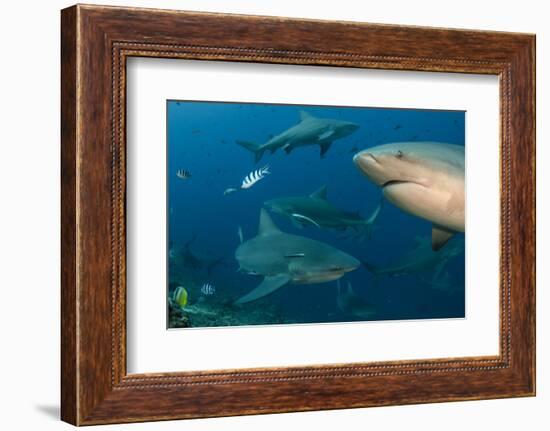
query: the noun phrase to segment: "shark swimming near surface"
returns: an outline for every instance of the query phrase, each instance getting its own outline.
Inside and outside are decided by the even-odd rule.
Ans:
[[[353,290],[351,283],[349,281],[346,288],[342,288],[340,281],[340,279],[336,280],[337,286],[337,307],[344,313],[359,318],[368,319],[373,317],[376,315],[377,311],[374,305],[357,295]]]
[[[358,213],[344,211],[331,204],[327,199],[327,187],[323,186],[308,196],[281,197],[264,202],[264,206],[275,213],[284,215],[290,218],[294,224],[300,226],[311,225],[330,229],[343,230],[350,228],[363,233],[368,237],[379,214],[382,207],[382,200],[367,219],[362,217]]]
[[[381,145],[364,150],[356,154],[353,159],[358,168],[374,183],[381,188],[385,197],[396,206],[404,211],[432,222],[432,248],[437,251],[457,232],[465,232],[465,159],[463,146],[432,142],[401,142]]]
[[[261,159],[265,151],[268,150],[273,153],[281,147],[288,155],[295,147],[310,145],[319,145],[322,158],[335,140],[343,138],[351,134],[358,129],[358,125],[354,123],[340,120],[330,119],[318,118],[304,111],[300,111],[300,122],[279,134],[273,137],[263,144],[258,144],[246,141],[235,141],[241,146],[254,153],[256,163]]]
[[[385,266],[380,266],[374,265],[363,260],[363,265],[373,274],[377,277],[383,276],[387,276],[391,277],[432,271],[433,279],[437,279],[449,260],[461,254],[464,250],[464,240],[461,238],[454,238],[438,251],[434,251],[431,246],[431,239],[428,237],[416,237],[416,247],[404,254],[394,262]]]
[[[261,298],[288,284],[315,284],[336,280],[345,274],[358,268],[360,262],[352,256],[325,243],[300,236],[284,233],[275,225],[265,209],[261,209],[258,233],[255,237],[241,243],[236,250],[235,257],[241,267],[238,269],[249,274],[263,276],[264,280],[253,290],[236,301],[235,304],[244,304]]]

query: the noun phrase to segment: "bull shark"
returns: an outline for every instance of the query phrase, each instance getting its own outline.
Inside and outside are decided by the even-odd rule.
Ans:
[[[465,163],[463,146],[433,142],[403,142],[382,145],[364,150],[356,154],[353,159],[358,168],[374,183],[382,188],[384,196],[395,205],[404,211],[432,222],[432,248],[437,251],[457,232],[465,232]]]
[[[300,236],[284,233],[274,224],[267,211],[261,208],[258,235],[240,244],[236,250],[235,257],[240,266],[240,270],[253,275],[260,275],[265,278],[260,285],[253,290],[236,301],[235,304],[242,304],[256,300],[267,295],[288,284],[311,284],[322,283],[339,279],[346,273],[355,270],[361,264],[357,259],[325,243]]]
[[[379,214],[382,207],[382,200],[369,217],[365,219],[355,212],[347,212],[340,209],[331,204],[327,199],[327,187],[323,186],[308,196],[283,197],[270,200],[264,202],[264,206],[273,212],[287,216],[298,226],[311,225],[332,229],[343,230],[350,228],[365,233],[368,237]]]
[[[449,260],[457,256],[464,251],[464,240],[460,238],[455,238],[439,250],[435,252],[431,246],[431,239],[428,237],[416,237],[416,246],[410,251],[404,254],[393,263],[386,266],[377,266],[365,261],[362,262],[367,269],[377,277],[384,276],[391,276],[389,277],[432,271],[434,280],[439,276]]]
[[[256,163],[261,159],[265,151],[268,150],[273,153],[281,147],[288,155],[295,147],[310,145],[320,145],[320,156],[323,157],[335,140],[343,138],[351,134],[358,129],[358,125],[354,123],[340,120],[330,119],[318,118],[304,111],[300,111],[300,122],[279,134],[273,137],[263,144],[258,144],[246,141],[235,141],[240,145],[245,148],[254,153]]]
[[[338,292],[337,299],[337,306],[342,312],[355,317],[366,319],[374,317],[377,312],[376,308],[370,303],[355,293],[350,282],[348,282],[346,288],[342,288],[339,278],[336,283]]]

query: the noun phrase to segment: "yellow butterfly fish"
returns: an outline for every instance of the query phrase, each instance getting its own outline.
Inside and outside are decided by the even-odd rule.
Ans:
[[[184,308],[187,304],[188,298],[188,293],[184,287],[180,286],[178,286],[175,290],[173,294],[172,298],[175,303],[179,305],[180,308]]]

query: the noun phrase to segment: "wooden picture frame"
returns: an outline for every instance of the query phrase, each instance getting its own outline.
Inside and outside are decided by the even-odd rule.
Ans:
[[[62,10],[61,44],[62,50],[62,236],[61,417],[66,422],[81,425],[361,407],[526,396],[535,395],[535,35],[232,15],[79,5]],[[132,56],[350,67],[401,70],[454,72],[498,75],[500,79],[501,182],[500,255],[500,355],[494,356],[257,369],[128,375],[126,371],[125,194],[125,134],[126,60]]]

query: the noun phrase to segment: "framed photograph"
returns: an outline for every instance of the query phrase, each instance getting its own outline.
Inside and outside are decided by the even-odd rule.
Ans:
[[[377,108],[168,100],[167,104],[168,262],[168,329],[181,328],[446,318],[465,318],[464,199],[465,111]],[[413,205],[431,192],[436,204],[421,202],[417,208]],[[246,131],[260,142],[234,139]],[[439,209],[441,185],[450,196]],[[411,217],[407,212],[437,221],[437,228],[417,217]],[[362,150],[362,141],[381,144]],[[446,225],[444,238],[440,239],[442,223]],[[386,199],[395,204],[384,209]],[[362,173],[372,180],[370,184],[362,178]],[[389,263],[377,263],[385,258]]]
[[[535,39],[534,35],[81,5],[62,10],[62,420],[82,425],[528,396],[535,395]]]

